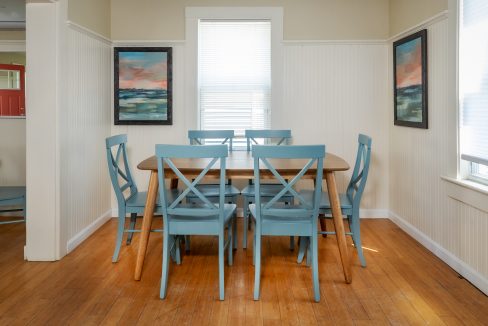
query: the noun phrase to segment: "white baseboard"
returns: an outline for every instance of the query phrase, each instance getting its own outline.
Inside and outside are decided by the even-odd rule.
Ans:
[[[435,255],[447,264],[484,293],[488,296],[488,279],[475,270],[463,261],[431,239],[426,235],[395,213],[390,210],[390,219],[404,231],[411,236]]]
[[[67,242],[67,255],[72,251],[85,240],[104,224],[112,217],[112,210],[110,209],[99,217],[93,222],[78,233]]]

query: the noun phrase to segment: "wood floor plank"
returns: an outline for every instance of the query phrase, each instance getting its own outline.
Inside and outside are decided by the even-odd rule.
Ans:
[[[361,268],[350,238],[347,241],[352,261],[353,283],[344,284],[339,254],[334,236],[319,239],[319,270],[321,303],[314,303],[310,267],[296,263],[296,251],[289,250],[287,237],[264,237],[262,245],[263,252],[260,301],[253,301],[254,271],[252,264],[252,231],[247,251],[240,248],[234,251],[234,265],[225,267],[225,301],[219,302],[217,238],[193,236],[191,253],[184,254],[181,266],[171,262],[167,297],[164,301],[159,298],[161,267],[162,234],[151,235],[141,281],[133,281],[133,274],[137,252],[138,234],[134,237],[132,245],[122,247],[119,262],[111,263],[117,221],[110,221],[61,261],[50,263],[24,262],[25,225],[21,224],[0,226],[0,245],[4,251],[0,258],[0,325],[116,325],[120,324],[155,325],[181,324],[192,325],[452,325],[488,325],[488,298],[390,221],[381,219],[367,220],[361,222],[364,251],[368,266]],[[238,233],[241,240],[243,220],[239,220]],[[155,227],[161,227],[161,219],[155,219]],[[327,220],[327,227],[332,231],[333,225]]]

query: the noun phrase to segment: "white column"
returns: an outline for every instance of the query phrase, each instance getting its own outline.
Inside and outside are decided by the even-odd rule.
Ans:
[[[59,177],[58,122],[58,58],[57,3],[28,3],[26,7],[26,51],[28,75],[26,82],[26,98],[28,111],[26,121],[26,183],[27,193],[26,256],[29,261],[52,261],[60,258],[59,239]]]

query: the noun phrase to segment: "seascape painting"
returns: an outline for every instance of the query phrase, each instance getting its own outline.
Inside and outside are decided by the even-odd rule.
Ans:
[[[395,72],[394,76],[395,106],[395,125],[399,125],[422,128],[427,128],[427,97],[426,42],[426,29],[409,36],[394,43],[394,68]]]
[[[172,124],[172,103],[171,48],[115,48],[114,54],[115,66],[114,95],[115,97],[114,124]]]

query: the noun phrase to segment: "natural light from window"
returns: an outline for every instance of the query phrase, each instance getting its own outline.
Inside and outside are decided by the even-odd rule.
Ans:
[[[271,21],[231,20],[200,20],[199,24],[198,47],[198,69],[200,129],[211,130],[233,129],[239,137],[244,135],[244,129],[268,129],[271,103]]]
[[[483,181],[488,179],[488,36],[488,0],[462,0],[460,10],[459,77],[460,102],[461,106],[460,119],[460,132],[461,158],[469,163],[469,169],[468,174],[470,178]]]

